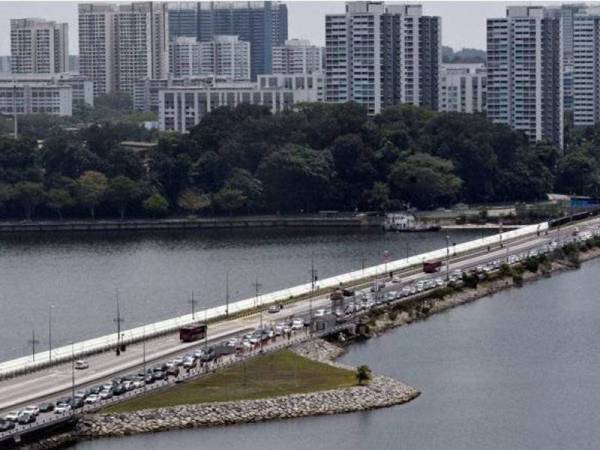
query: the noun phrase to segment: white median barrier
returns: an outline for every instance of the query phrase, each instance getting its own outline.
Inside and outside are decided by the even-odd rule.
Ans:
[[[312,288],[311,282],[293,287],[230,303],[227,312],[225,304],[197,312],[194,317],[190,314],[122,331],[120,343],[128,344],[174,332],[183,326],[204,321],[225,318],[227,314],[234,315],[252,310],[259,306],[266,306],[310,293]],[[318,283],[319,289],[329,289],[384,274],[420,265],[425,261],[445,259],[448,249],[444,247],[440,249],[406,258],[397,260],[320,280]],[[115,348],[117,344],[117,333],[110,334],[61,347],[52,350],[52,364],[62,362]],[[549,228],[548,221],[493,235],[456,245],[449,249],[452,256],[495,245],[517,238],[544,232]],[[13,376],[44,367],[50,363],[48,351],[36,353],[35,362],[30,355],[0,363],[0,378]]]

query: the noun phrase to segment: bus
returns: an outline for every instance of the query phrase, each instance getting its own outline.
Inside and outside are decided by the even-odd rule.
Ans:
[[[180,340],[183,342],[190,342],[202,339],[206,337],[207,329],[207,324],[197,324],[195,325],[185,326],[180,329]]]
[[[427,261],[423,263],[423,271],[426,273],[434,273],[440,270],[442,265],[442,262],[438,260],[439,261]]]

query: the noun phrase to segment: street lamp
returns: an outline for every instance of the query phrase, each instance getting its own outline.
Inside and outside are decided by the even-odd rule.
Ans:
[[[190,300],[188,300],[188,303],[191,304],[192,314],[192,321],[196,320],[195,319],[195,307],[197,303],[197,302],[194,298],[194,292],[192,291]]]
[[[52,360],[52,309],[54,308],[54,304],[50,304],[48,310],[48,332],[49,350],[49,354],[48,358],[50,363]]]
[[[450,239],[449,235],[446,235],[446,281],[449,281],[449,273],[450,255]]]
[[[121,324],[124,320],[121,316],[120,312],[120,308],[119,295],[117,290],[116,297],[116,304],[117,314],[115,319],[112,320],[116,323],[117,329],[117,342],[116,355],[119,356],[121,351],[120,347],[121,333]]]
[[[255,282],[253,285],[255,289],[255,304],[259,307],[260,313],[260,347],[260,351],[262,354],[263,350],[263,341],[262,337],[263,333],[263,312],[261,307],[260,309],[259,300],[259,291],[262,285],[258,282],[258,277],[257,275]]]
[[[35,329],[33,329],[32,332],[32,338],[28,341],[32,346],[32,361],[35,361],[36,346],[39,342],[40,341],[36,339],[35,333]]]
[[[311,268],[310,272],[311,282],[311,293],[309,299],[309,315],[311,326],[311,332],[312,330],[313,308],[313,300],[315,285],[317,278],[317,271],[314,266],[314,252],[311,255]],[[363,269],[364,271],[364,266]]]

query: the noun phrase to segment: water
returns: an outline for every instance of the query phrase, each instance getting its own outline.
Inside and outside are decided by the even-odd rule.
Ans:
[[[598,300],[600,260],[584,264],[582,269],[499,294],[390,332],[364,344],[352,346],[341,361],[355,365],[367,363],[374,371],[396,377],[421,390],[423,395],[406,405],[369,412],[221,428],[189,430],[80,443],[73,450],[150,450],[176,447],[181,450],[203,449],[258,450],[281,448],[289,450],[343,448],[347,450],[380,449],[546,449],[596,449],[600,447],[600,435],[598,405],[600,401],[600,304]]]
[[[52,340],[55,347],[113,332],[116,313],[115,293],[118,289],[124,327],[132,327],[191,312],[189,301],[193,290],[198,309],[225,303],[225,271],[230,271],[230,291],[232,301],[250,297],[254,292],[252,285],[258,276],[262,293],[308,282],[311,257],[321,278],[341,273],[382,262],[384,250],[389,251],[392,258],[403,258],[407,252],[414,254],[446,246],[443,233],[388,234],[373,230],[347,229],[252,229],[151,233],[0,235],[0,361],[30,353],[32,348],[28,342],[34,329],[40,342],[38,349],[47,349],[49,305],[53,304],[52,317]],[[481,237],[481,232],[451,232],[451,240],[457,243]]]

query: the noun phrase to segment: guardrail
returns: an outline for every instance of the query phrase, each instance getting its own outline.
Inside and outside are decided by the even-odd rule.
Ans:
[[[198,322],[197,317],[190,314],[122,331],[120,340],[115,333],[53,349],[51,359],[48,351],[36,353],[35,362],[30,355],[0,363],[0,379],[14,376],[55,364],[113,349],[119,344],[130,344],[175,332],[181,327]],[[401,259],[328,278],[318,281],[319,289],[329,289],[375,277],[386,272],[393,272],[421,264],[427,260],[446,258],[448,249],[455,256],[477,249],[499,244],[517,238],[540,233],[548,229],[548,221],[538,224],[528,226],[456,245],[449,249],[443,248],[407,258]],[[204,313],[206,320],[213,321],[271,305],[278,302],[286,301],[310,293],[312,288],[311,283],[307,283],[298,286],[231,303],[228,307],[224,305],[208,309]]]

